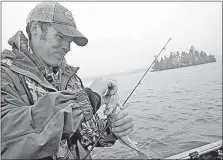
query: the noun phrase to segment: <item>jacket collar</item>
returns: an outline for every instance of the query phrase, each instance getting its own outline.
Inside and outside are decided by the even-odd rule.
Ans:
[[[2,59],[7,58],[12,60],[12,63],[11,68],[15,71],[19,72],[21,74],[28,76],[35,74],[34,78],[35,77],[42,81],[46,81],[44,77],[43,76],[45,71],[50,69],[34,54],[28,49],[28,40],[25,36],[22,31],[18,31],[13,37],[8,40],[9,45],[13,46],[12,47],[12,52],[7,50],[4,50],[1,55]],[[64,58],[61,63],[60,68],[63,73],[68,76],[75,73],[79,70],[79,67],[75,67],[69,66],[66,62]],[[29,77],[32,78],[34,77]]]

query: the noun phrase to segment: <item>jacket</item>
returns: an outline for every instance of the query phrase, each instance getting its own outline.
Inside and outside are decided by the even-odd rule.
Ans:
[[[107,124],[106,120],[100,120],[97,115],[97,111],[100,106],[100,96],[87,87],[85,89],[80,79],[76,74],[79,68],[70,66],[63,60],[57,75],[52,76],[51,72],[45,68],[43,64],[39,63],[38,58],[29,52],[26,38],[22,32],[18,31],[8,42],[12,47],[12,51],[4,50],[1,54],[1,142],[1,155],[3,159],[31,159],[51,157],[55,159],[60,157],[70,159],[82,159],[87,153],[88,147],[93,144],[103,129]],[[117,138],[113,134],[109,128],[106,132],[105,136],[98,142],[97,146],[110,146],[114,144]],[[93,126],[98,129],[95,130],[89,129]]]

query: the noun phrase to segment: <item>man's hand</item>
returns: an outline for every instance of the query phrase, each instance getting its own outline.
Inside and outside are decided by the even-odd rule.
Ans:
[[[114,80],[106,78],[96,78],[92,84],[91,83],[90,89],[95,92],[99,94],[101,98],[101,105],[106,104],[107,104],[111,96],[115,94],[116,93],[118,89],[117,82]]]
[[[111,117],[112,121],[112,127],[114,132],[116,136],[120,137],[129,135],[133,130],[133,126],[134,126],[132,121],[133,121],[132,117],[129,116],[128,113],[122,110],[115,116]]]

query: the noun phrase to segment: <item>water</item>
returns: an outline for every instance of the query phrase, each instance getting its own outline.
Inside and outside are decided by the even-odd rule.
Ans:
[[[217,141],[222,139],[222,64],[221,57],[217,59],[218,62],[176,69],[157,72],[150,72],[145,76],[143,80],[126,104],[127,108],[126,109],[134,119],[134,130],[129,137],[138,143],[137,146],[141,148],[146,154],[154,158],[163,158],[210,143]],[[127,159],[135,156],[136,152],[129,148],[121,144],[117,141],[114,146],[107,148],[95,148],[92,154],[92,158],[99,159]],[[122,104],[146,70],[143,70],[135,73],[110,77],[118,81],[119,89],[119,96]],[[91,84],[92,80],[84,81],[85,85]]]

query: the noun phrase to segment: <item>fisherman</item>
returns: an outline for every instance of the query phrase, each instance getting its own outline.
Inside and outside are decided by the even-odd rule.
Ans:
[[[76,74],[78,67],[69,66],[66,62],[64,57],[70,50],[70,44],[72,41],[79,46],[84,46],[88,43],[88,39],[77,30],[75,22],[70,11],[57,2],[43,2],[36,6],[30,13],[27,19],[27,25],[26,29],[28,36],[28,40],[22,31],[18,31],[8,42],[12,47],[12,51],[4,50],[1,54],[1,155],[2,159],[82,159],[88,152],[88,147],[95,143],[101,132],[109,123],[106,121],[98,121],[97,112],[100,106],[109,102],[111,96],[117,93],[117,85],[115,81],[105,78],[97,78],[88,89],[84,87],[80,78]],[[124,111],[122,111],[112,119],[114,120],[112,124],[97,144],[98,147],[112,146],[119,137],[128,136],[133,130],[132,118]]]

